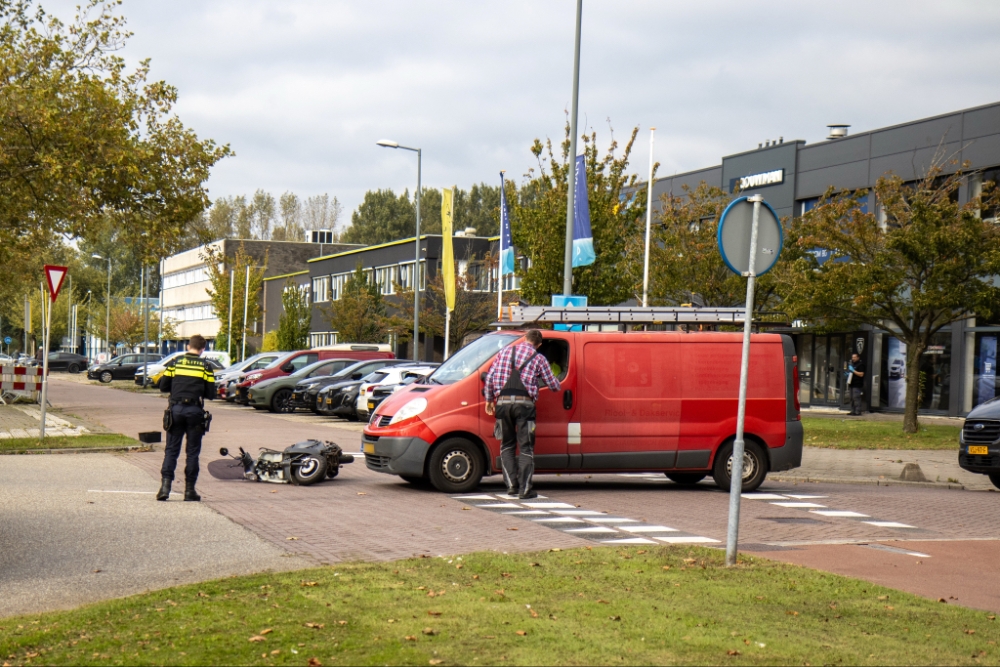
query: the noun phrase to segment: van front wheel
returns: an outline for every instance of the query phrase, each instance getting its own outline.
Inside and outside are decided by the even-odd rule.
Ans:
[[[484,464],[479,450],[473,443],[461,438],[453,438],[443,442],[435,448],[431,455],[429,463],[429,478],[435,488],[446,493],[463,493],[475,489],[479,484],[484,474]]]
[[[745,440],[742,482],[742,492],[754,492],[763,482],[767,473],[767,460],[763,450],[758,444],[750,440]],[[718,450],[713,471],[713,478],[718,487],[723,490],[729,491],[731,487],[731,473],[734,443],[728,442]]]

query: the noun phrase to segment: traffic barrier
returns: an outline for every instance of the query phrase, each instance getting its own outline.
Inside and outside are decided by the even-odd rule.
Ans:
[[[7,398],[26,397],[35,401],[39,400],[37,394],[41,391],[43,371],[43,367],[1,366],[0,371],[0,403],[5,404]]]

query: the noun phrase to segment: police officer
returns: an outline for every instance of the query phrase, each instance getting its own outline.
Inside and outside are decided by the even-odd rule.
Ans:
[[[168,410],[170,423],[168,427],[164,458],[161,470],[162,484],[155,498],[160,501],[168,500],[183,438],[187,434],[184,501],[200,501],[200,497],[194,489],[199,472],[199,457],[202,441],[206,428],[206,413],[204,409],[204,399],[215,399],[215,378],[211,366],[200,356],[206,347],[206,339],[200,335],[193,335],[187,346],[187,353],[166,369],[160,383],[161,391],[170,393]]]
[[[538,352],[543,342],[542,334],[537,330],[530,330],[526,333],[524,342],[504,348],[496,357],[487,375],[485,392],[487,414],[495,415],[502,431],[501,444],[501,462],[508,495],[526,499],[538,497],[532,485],[536,411],[535,405],[538,395],[540,380],[553,391],[559,391],[560,384],[553,374],[548,360]],[[515,448],[520,450],[519,456],[515,456]]]

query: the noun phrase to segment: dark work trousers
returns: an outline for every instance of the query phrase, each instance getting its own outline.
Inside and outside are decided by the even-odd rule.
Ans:
[[[859,386],[850,386],[851,410],[852,414],[861,415],[864,409],[863,392],[863,388]]]
[[[531,491],[534,466],[535,425],[536,413],[534,404],[530,402],[519,402],[505,403],[497,402],[495,417],[502,424],[501,458],[504,480],[508,488],[517,487],[522,495]],[[515,449],[519,449],[519,456],[515,454]]]
[[[161,470],[161,476],[173,480],[177,463],[180,454],[183,437],[187,434],[185,476],[186,480],[193,484],[197,479],[199,472],[199,458],[204,432],[204,409],[196,405],[187,405],[177,404],[172,406],[173,425],[167,435],[163,462]]]

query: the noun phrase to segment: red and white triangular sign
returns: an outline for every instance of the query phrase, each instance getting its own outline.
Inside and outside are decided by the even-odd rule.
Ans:
[[[63,282],[68,272],[68,267],[63,266],[45,265],[44,269],[49,288],[51,302],[55,301],[61,288]]]

